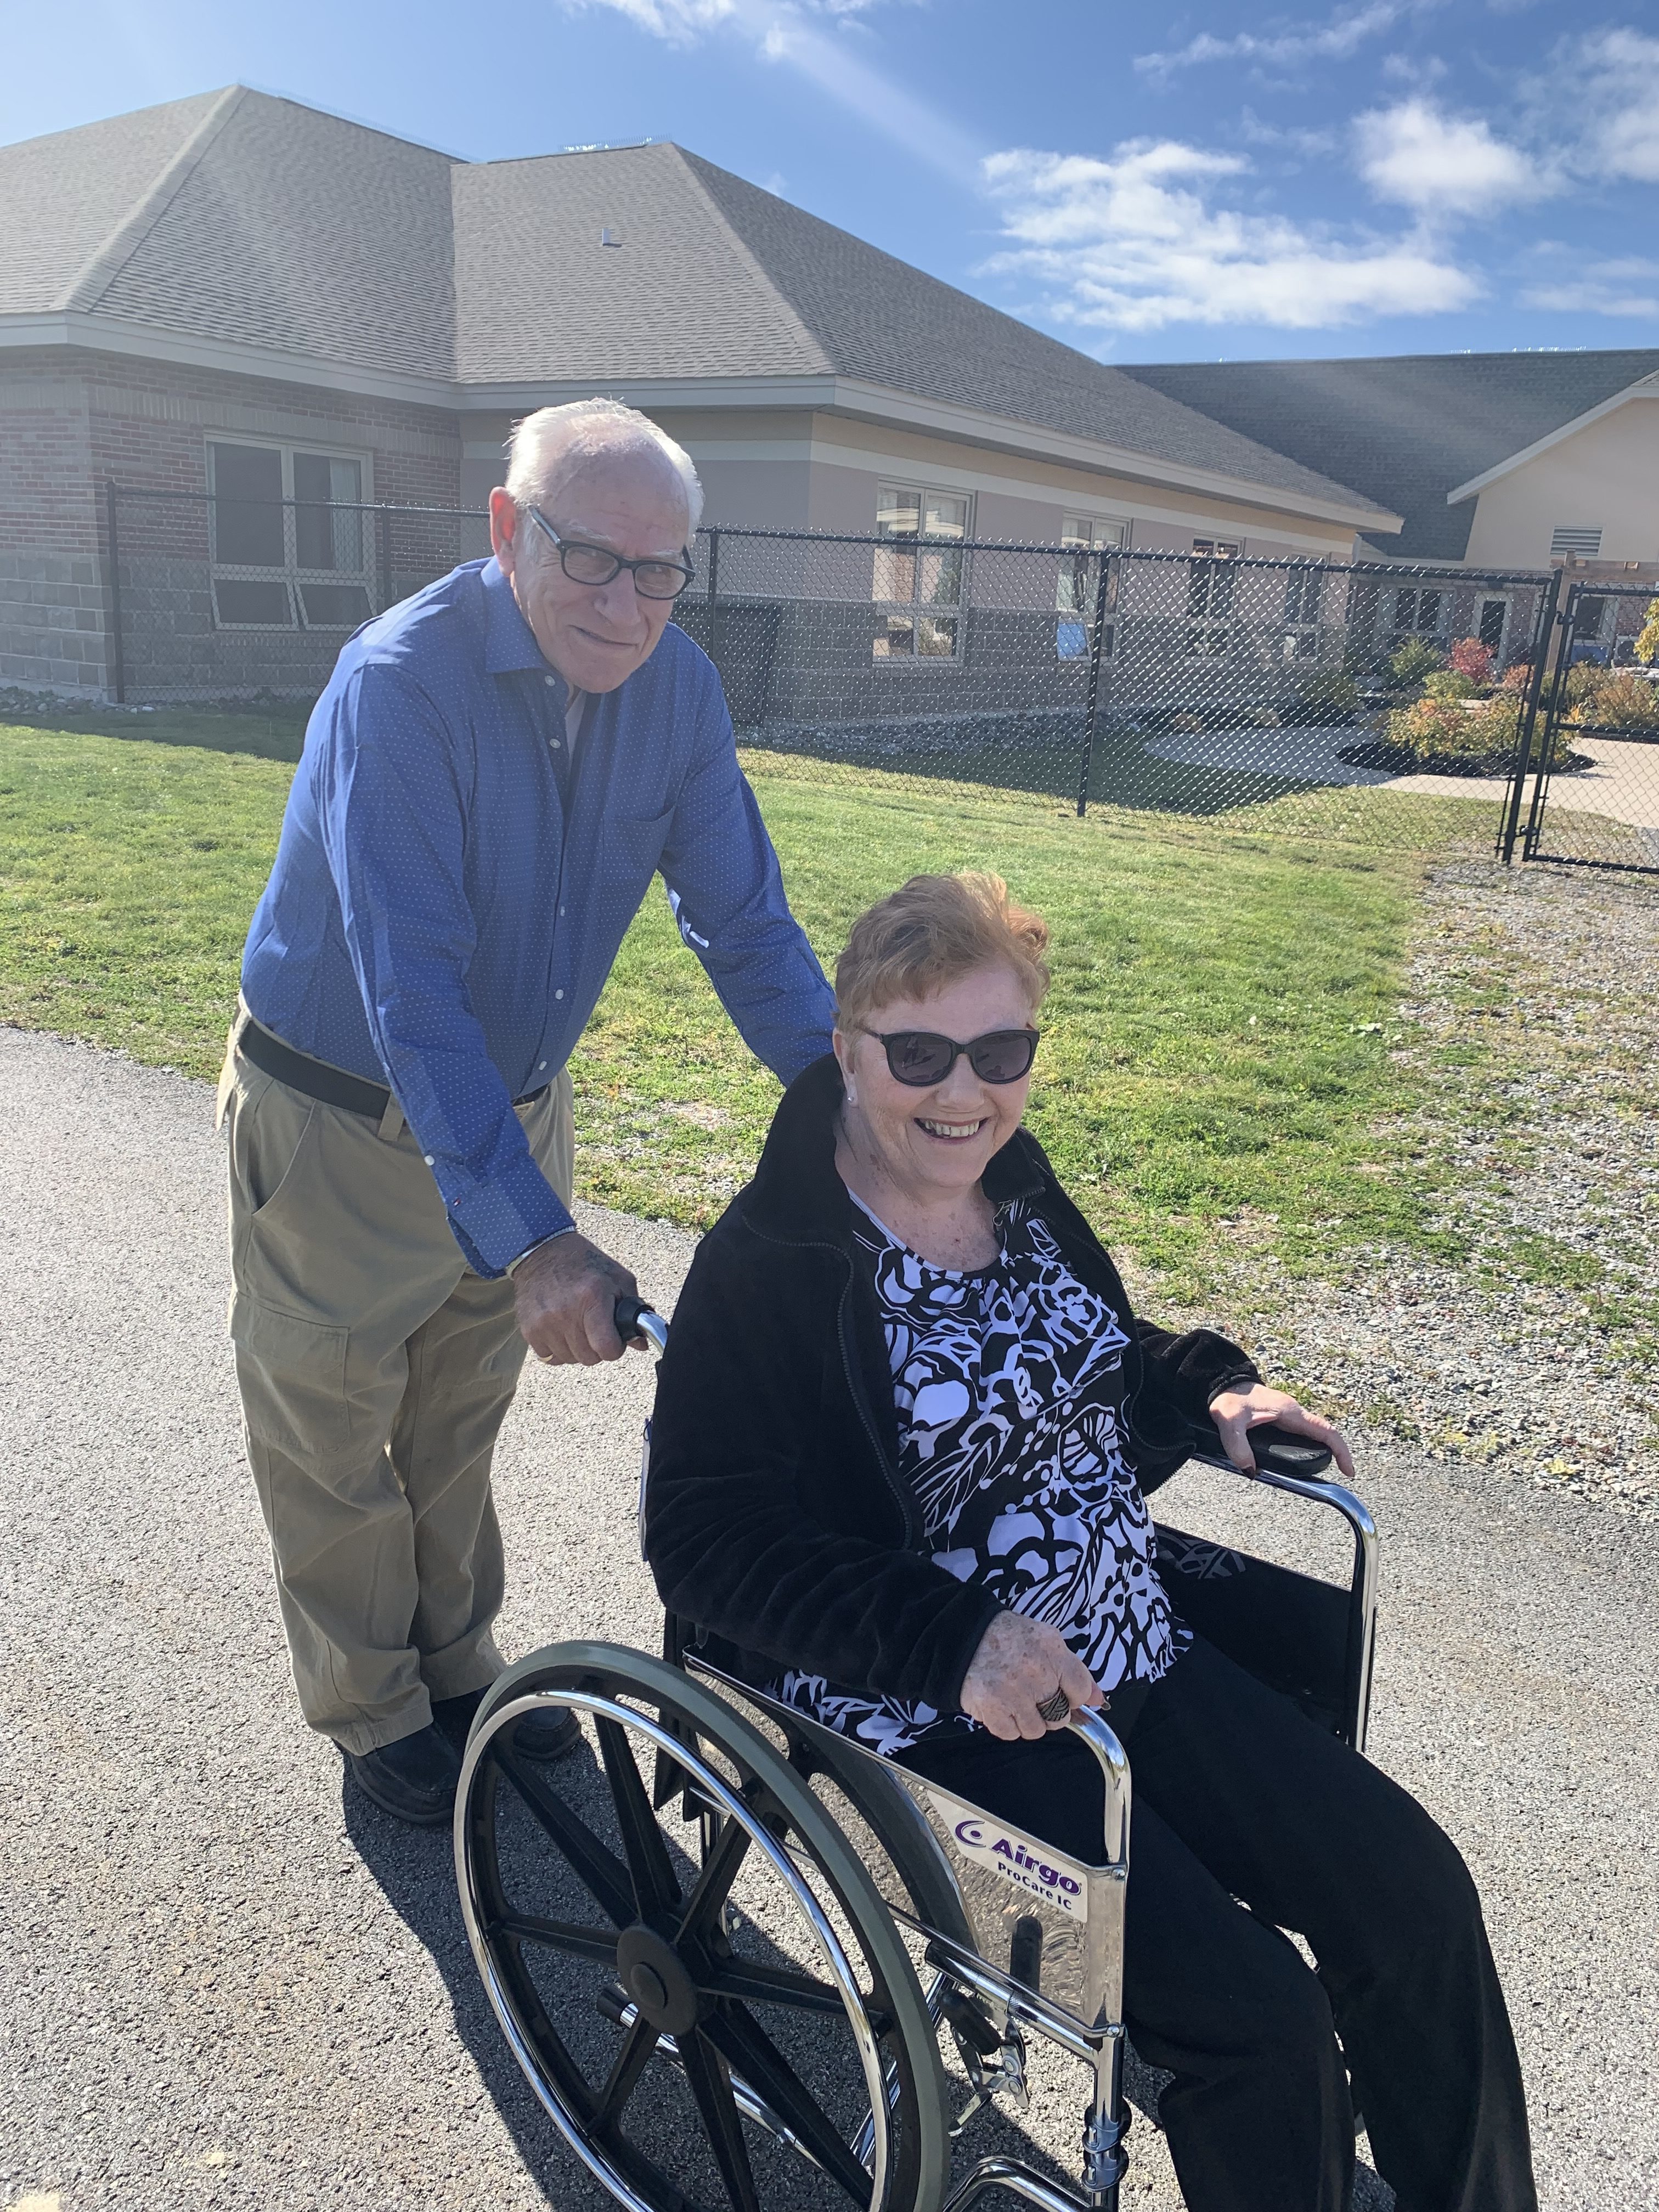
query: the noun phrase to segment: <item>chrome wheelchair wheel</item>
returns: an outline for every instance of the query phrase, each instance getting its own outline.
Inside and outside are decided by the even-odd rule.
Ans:
[[[477,1964],[511,2048],[542,2105],[580,2160],[632,2212],[761,2212],[769,2204],[880,2212],[934,2212],[943,2193],[951,2149],[935,2031],[908,1954],[864,1866],[811,1790],[761,1734],[718,1694],[665,1662],[605,1644],[569,1643],[533,1655],[496,1683],[470,1735],[457,1802],[454,1838],[463,1910]],[[514,1755],[513,1727],[526,1712],[555,1707],[579,1714],[589,1748],[549,1769]]]

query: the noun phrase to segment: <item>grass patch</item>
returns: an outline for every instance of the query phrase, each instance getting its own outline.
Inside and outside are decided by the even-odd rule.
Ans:
[[[1081,822],[1053,802],[862,775],[809,781],[764,755],[750,763],[797,912],[827,960],[862,904],[919,868],[995,867],[1051,920],[1057,969],[1031,1119],[1064,1177],[1103,1232],[1180,1296],[1203,1297],[1246,1255],[1267,1270],[1317,1266],[1358,1241],[1424,1241],[1434,1166],[1423,1140],[1398,1133],[1419,1097],[1392,1057],[1401,969],[1422,866],[1417,855],[1248,837],[1212,823],[1182,827],[1114,810]],[[282,733],[252,717],[183,717],[142,733],[19,727],[0,730],[0,1019],[125,1048],[139,1059],[212,1076],[233,1009],[242,938],[270,865],[292,768],[273,751]],[[773,1079],[750,1059],[677,935],[659,890],[637,918],[575,1063],[580,1185],[590,1198],[697,1227],[709,1221],[750,1170],[777,1092]]]

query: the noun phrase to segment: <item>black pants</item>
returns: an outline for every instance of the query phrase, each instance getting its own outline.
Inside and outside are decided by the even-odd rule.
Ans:
[[[1153,1688],[1124,1732],[1133,1787],[1123,2001],[1128,2033],[1143,2058],[1173,2073],[1159,2110],[1189,2212],[1342,2212],[1352,2185],[1354,2104],[1363,2112],[1377,2168],[1396,2191],[1401,2212],[1535,2212],[1527,2118],[1516,2052],[1474,1884],[1455,1847],[1410,1796],[1201,1640]],[[1036,1743],[1004,1744],[983,1735],[919,1747],[903,1762],[962,1796],[1086,1863],[1100,1859],[1103,1790],[1094,1757],[1077,1738],[1060,1733]],[[1280,1929],[1303,1935],[1319,1964],[1316,1976]]]

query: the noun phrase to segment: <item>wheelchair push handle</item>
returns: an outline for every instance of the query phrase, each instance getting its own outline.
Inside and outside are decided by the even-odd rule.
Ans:
[[[668,1325],[647,1302],[632,1295],[617,1297],[613,1309],[613,1322],[620,1339],[625,1345],[636,1336],[644,1336],[660,1355],[667,1349]]]

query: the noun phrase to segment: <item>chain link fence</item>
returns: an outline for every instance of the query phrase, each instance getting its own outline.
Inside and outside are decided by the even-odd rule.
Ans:
[[[1561,574],[1255,558],[1216,539],[1177,554],[1079,543],[1000,544],[903,530],[854,537],[719,527],[701,532],[692,550],[697,576],[674,615],[718,665],[748,763],[758,774],[912,794],[988,791],[1170,826],[1182,822],[1387,847],[1454,844],[1555,857],[1549,841],[1623,865],[1644,865],[1659,809],[1621,796],[1637,779],[1578,766],[1577,750],[1650,743],[1640,732],[1540,736],[1551,717],[1565,724],[1576,666],[1559,684]],[[297,720],[324,684],[343,641],[362,620],[488,549],[487,519],[479,512],[111,490],[108,524],[116,550],[113,674],[118,695],[134,702],[226,708],[285,703]],[[1630,626],[1623,614],[1607,621],[1609,659]]]

